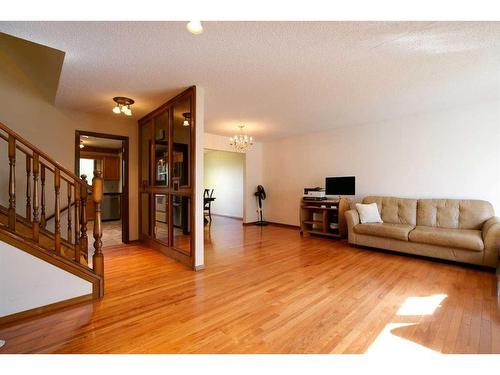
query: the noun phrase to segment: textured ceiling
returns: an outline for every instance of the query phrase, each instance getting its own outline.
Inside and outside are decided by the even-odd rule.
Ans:
[[[112,115],[112,96],[129,96],[135,99],[134,115],[137,119],[189,85],[198,84],[205,88],[206,131],[218,134],[234,134],[239,123],[245,123],[249,132],[260,140],[390,119],[417,113],[448,108],[474,102],[498,99],[500,79],[500,22],[204,22],[204,33],[197,36],[187,33],[184,22],[0,22],[1,31],[67,52],[55,104],[66,108]]]

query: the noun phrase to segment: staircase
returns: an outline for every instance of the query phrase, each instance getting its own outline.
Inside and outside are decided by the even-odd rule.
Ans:
[[[4,205],[0,203],[0,240],[50,264],[91,283],[92,287],[92,298],[102,298],[104,294],[104,261],[102,250],[101,206],[103,191],[103,180],[100,172],[95,171],[91,186],[87,183],[85,175],[80,178],[62,166],[45,153],[0,122],[0,143],[7,152],[8,160],[8,174],[4,168],[0,188],[0,192],[5,198]],[[89,242],[87,232],[87,217],[86,212],[88,199],[92,199],[94,203],[95,217],[93,229],[93,254],[89,258]],[[22,167],[22,176],[16,176],[20,163]],[[8,321],[0,317],[0,323]],[[61,200],[65,202],[61,208]]]

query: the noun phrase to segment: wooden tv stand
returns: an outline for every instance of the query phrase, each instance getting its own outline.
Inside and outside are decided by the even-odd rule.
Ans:
[[[312,235],[319,235],[334,238],[345,238],[347,234],[347,228],[344,215],[345,211],[349,209],[349,204],[346,198],[342,198],[334,200],[310,201],[301,200],[300,211],[300,231],[301,235],[307,234]]]

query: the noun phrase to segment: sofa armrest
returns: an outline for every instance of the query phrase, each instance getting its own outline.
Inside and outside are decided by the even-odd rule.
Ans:
[[[345,216],[348,232],[348,239],[349,243],[356,243],[355,239],[354,226],[355,226],[360,223],[359,215],[357,211],[358,210],[349,210],[345,211]]]
[[[482,235],[484,243],[485,253],[484,263],[487,264],[497,263],[498,262],[500,243],[500,217],[493,217],[488,220],[484,223],[482,231]]]

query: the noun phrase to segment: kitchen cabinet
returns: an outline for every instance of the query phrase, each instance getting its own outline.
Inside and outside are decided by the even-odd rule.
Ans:
[[[104,163],[103,178],[104,180],[108,180],[119,181],[120,179],[120,159],[119,157],[109,156],[105,156],[104,159]]]

